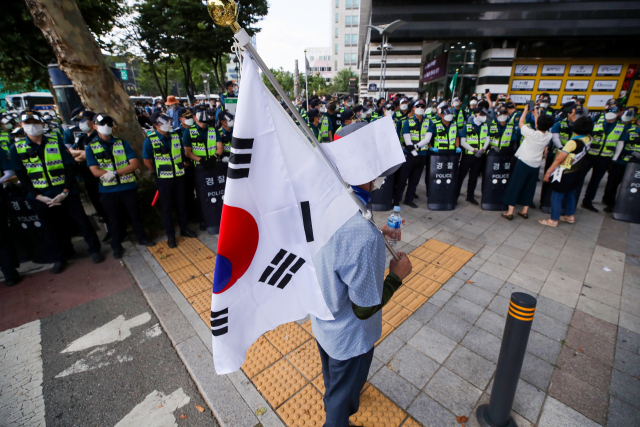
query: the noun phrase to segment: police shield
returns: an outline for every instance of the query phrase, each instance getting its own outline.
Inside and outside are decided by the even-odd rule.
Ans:
[[[483,176],[481,205],[482,209],[492,211],[498,211],[506,209],[506,205],[501,202],[501,197],[509,179],[512,166],[512,157],[490,150],[488,154]]]
[[[628,162],[626,168],[616,201],[613,213],[613,218],[620,221],[635,223],[640,223],[640,163]]]
[[[430,161],[427,198],[427,205],[430,210],[451,210],[455,209],[457,196],[457,186],[458,164],[459,154],[454,154],[442,155],[430,154]]]
[[[219,233],[219,229],[223,204],[223,199],[225,190],[227,170],[227,164],[222,162],[217,162],[213,168],[207,170],[201,164],[196,168],[195,177],[196,191],[201,208],[203,224],[210,234],[215,234]]]

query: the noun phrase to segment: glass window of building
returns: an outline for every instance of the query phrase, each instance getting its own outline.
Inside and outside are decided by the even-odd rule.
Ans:
[[[350,0],[345,0],[346,8],[349,9],[352,7],[352,1]]]
[[[328,56],[327,59],[329,61],[331,61],[332,57],[331,59],[331,56]]]
[[[314,61],[314,56],[310,56],[310,61]]]
[[[349,64],[350,63],[351,55],[349,53],[345,53],[344,56],[344,60],[345,64]]]
[[[351,36],[350,34],[346,34],[345,37],[345,46],[349,46],[351,42]]]
[[[338,38],[339,36],[339,28],[335,28],[335,38]]]
[[[339,23],[339,13],[336,13],[335,16],[335,23]]]
[[[352,45],[357,45],[358,41],[358,35],[356,34],[352,34]]]
[[[358,8],[359,6],[359,0],[353,0],[352,3],[352,7],[354,8]]]
[[[354,15],[353,17],[352,15],[352,24],[353,26],[357,26],[358,25],[358,21],[359,17],[358,15]]]
[[[335,7],[338,8],[339,6],[339,0],[335,0]]]
[[[347,26],[351,26],[351,16],[346,16],[345,19],[345,25]]]
[[[335,44],[334,54],[336,54],[337,56],[338,52],[338,43]]]
[[[351,62],[352,64],[356,64],[357,62],[357,55],[356,53],[352,53],[351,56]]]

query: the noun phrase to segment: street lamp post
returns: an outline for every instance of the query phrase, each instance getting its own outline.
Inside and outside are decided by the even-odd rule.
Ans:
[[[201,73],[201,76],[203,80],[204,85],[204,89],[206,100],[209,101],[210,99],[210,95],[209,80],[210,74],[205,73]]]
[[[382,55],[381,62],[381,79],[380,96],[386,98],[385,84],[386,82],[387,54],[389,49],[390,50],[394,48],[388,43],[388,36],[394,32],[397,29],[407,23],[401,20],[397,20],[389,24],[379,25],[378,26],[368,25],[368,27],[375,29],[379,32],[382,37],[382,42],[380,50]]]

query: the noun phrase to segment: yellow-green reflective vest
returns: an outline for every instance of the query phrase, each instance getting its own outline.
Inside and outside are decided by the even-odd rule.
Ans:
[[[462,109],[458,110],[457,111],[457,116],[455,120],[454,121],[456,122],[458,130],[462,130],[462,129],[465,125],[465,121],[464,114]]]
[[[441,121],[435,123],[436,128],[436,132],[434,146],[436,148],[439,150],[455,150],[456,148],[457,126],[452,122],[449,127],[448,132],[444,125]]]
[[[205,141],[196,141],[199,136],[199,128],[195,125],[188,129],[190,136],[192,152],[197,156],[207,158],[215,156],[217,149],[217,134],[215,128],[207,128],[207,137]],[[194,164],[199,164],[199,161],[194,161]]]
[[[617,143],[624,130],[625,125],[621,122],[617,122],[615,126],[608,135],[604,135],[604,127],[603,123],[596,123],[593,129],[592,140],[588,152],[591,155],[599,156],[609,158],[614,156]]]
[[[329,142],[329,119],[326,115],[322,115],[320,121],[319,126],[319,130],[318,141],[322,143],[327,142]]]
[[[114,172],[129,166],[129,161],[127,158],[123,142],[122,140],[116,139],[113,144],[111,156],[104,149],[98,139],[94,139],[89,145],[99,165],[100,169]],[[120,184],[128,184],[136,181],[134,173],[129,173],[118,177],[116,181],[106,182],[100,182],[104,186],[114,186]]]
[[[58,140],[54,135],[44,142],[44,165],[38,156],[27,144],[28,138],[15,142],[16,151],[25,168],[34,188],[40,189],[44,189],[50,186],[63,185],[65,182],[65,169],[63,163]],[[32,155],[28,152],[32,150]]]
[[[421,123],[415,119],[415,115],[407,120],[407,122],[409,129],[412,143],[413,143],[417,151],[424,151],[428,150],[428,144],[420,148],[415,145],[420,142],[425,137],[428,132],[429,127],[431,122],[428,118],[424,117],[422,123]],[[405,146],[403,138],[402,140],[402,146]]]
[[[633,126],[628,129],[628,135],[629,139],[625,146],[625,149],[632,152],[640,152],[640,127]],[[626,154],[622,160],[627,162],[634,157],[630,154]]]
[[[469,123],[466,126],[466,143],[476,150],[482,149],[485,139],[489,136],[489,128],[488,124],[484,123],[480,126],[479,133],[473,124]],[[465,153],[468,154],[473,155],[474,151],[465,150]],[[496,129],[497,132],[497,126]]]
[[[166,149],[157,135],[150,136],[150,140],[152,144],[154,155],[154,159],[157,176],[160,178],[170,178],[183,176],[185,174],[184,165],[181,152],[181,143],[178,133],[170,132],[168,135],[170,139],[170,149]]]
[[[514,129],[514,125],[511,123],[506,124],[503,134],[498,138],[499,130],[498,125],[494,122],[490,129],[490,145],[493,147],[497,147],[501,150],[509,148],[511,141]],[[468,137],[467,140],[468,143]]]
[[[0,148],[6,151],[7,152],[9,152],[9,148],[10,142],[9,134],[8,132],[0,131]]]

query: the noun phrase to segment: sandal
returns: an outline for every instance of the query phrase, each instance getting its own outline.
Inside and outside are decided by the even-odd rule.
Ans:
[[[525,213],[519,212],[516,214],[522,217],[522,218],[527,219],[529,218],[528,213]]]
[[[543,225],[553,227],[557,227],[558,225],[558,223],[556,221],[555,223],[548,219],[544,219],[546,220],[539,220],[538,222]]]
[[[509,215],[505,213],[502,213],[501,216],[506,219],[508,220],[512,220],[513,218],[513,214]]]
[[[574,224],[575,222],[575,218],[573,219],[569,219],[569,216],[561,216],[560,219],[560,221],[562,221],[566,222],[570,224]]]

